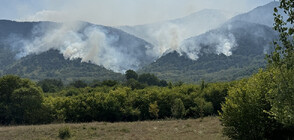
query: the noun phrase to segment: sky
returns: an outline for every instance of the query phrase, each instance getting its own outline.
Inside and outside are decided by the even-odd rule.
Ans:
[[[1,0],[0,11],[0,19],[16,20],[21,21],[44,21],[42,20],[64,22],[74,20],[78,20],[87,21],[92,23],[112,26],[127,25],[135,25],[151,23],[182,17],[204,9],[218,9],[230,12],[235,12],[242,13],[251,10],[256,7],[269,3],[274,0]]]

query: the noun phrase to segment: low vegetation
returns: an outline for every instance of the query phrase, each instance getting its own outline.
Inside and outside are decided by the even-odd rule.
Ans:
[[[67,134],[67,129],[64,134],[64,128],[68,128],[70,132],[70,139],[102,139],[100,140],[109,139],[138,140],[168,140],[172,139],[209,140],[227,140],[228,138],[222,135],[222,127],[218,118],[216,117],[207,117],[202,119],[174,120],[165,120],[130,122],[121,122],[117,123],[101,122],[86,123],[66,124],[33,125],[29,126],[10,126],[0,127],[0,133],[1,137],[0,139],[11,140],[35,139],[46,140],[60,139],[60,130],[62,130],[62,135]]]
[[[0,78],[0,100],[1,108],[0,112],[1,124],[7,125],[14,124],[37,124],[57,122],[77,122],[108,121],[113,122],[120,121],[133,121],[172,118],[177,118],[181,119],[188,118],[197,118],[212,115],[217,115],[217,112],[220,111],[220,105],[225,99],[228,89],[233,83],[214,83],[208,84],[203,81],[200,85],[196,85],[179,83],[173,84],[159,79],[155,76],[151,74],[143,74],[138,76],[138,78],[128,78],[129,73],[137,74],[131,70],[126,73],[127,81],[123,83],[115,82],[117,81],[108,80],[101,82],[95,82],[89,85],[82,81],[75,81],[67,86],[63,86],[62,81],[53,79],[41,81],[37,84],[27,79],[22,79],[16,76],[8,75]]]

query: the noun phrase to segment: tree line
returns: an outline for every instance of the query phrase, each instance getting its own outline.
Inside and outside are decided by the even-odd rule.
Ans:
[[[144,74],[138,75],[134,70],[128,70],[125,75],[125,82],[120,82],[112,80],[98,81],[94,81],[91,83],[86,83],[80,80],[75,81],[65,86],[60,79],[46,79],[36,83],[28,79],[23,79],[17,76],[11,75],[4,76],[0,78],[0,123],[4,125],[17,124],[39,124],[57,122],[80,122],[103,121],[130,121],[175,118],[197,118],[212,115],[216,115],[221,108],[220,103],[224,101],[229,87],[231,86],[232,82],[220,83],[205,83],[204,81],[198,85],[194,84],[172,83],[161,80],[152,74]]]

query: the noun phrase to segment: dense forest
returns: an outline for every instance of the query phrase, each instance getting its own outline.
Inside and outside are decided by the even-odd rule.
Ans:
[[[220,103],[224,101],[229,87],[234,84],[233,82],[225,83],[214,83],[208,84],[203,81],[200,85],[196,85],[184,84],[180,82],[172,84],[158,78],[151,74],[143,74],[138,76],[134,71],[130,70],[126,72],[126,82],[122,83],[111,80],[106,80],[102,82],[96,81],[88,84],[80,80],[64,85],[61,80],[53,79],[47,79],[35,83],[27,79],[23,79],[19,77],[11,75],[4,76],[0,80],[0,84],[1,124],[33,124],[59,122],[79,122],[102,121],[131,121],[157,119],[172,118],[197,118],[212,115],[217,115],[220,110]]]
[[[46,52],[39,54],[32,54],[17,60],[14,57],[15,53],[11,52],[7,47],[1,47],[0,43],[0,63],[2,65],[2,69],[0,65],[0,75],[9,74],[18,75],[25,78],[28,78],[34,81],[37,81],[54,77],[57,77],[63,81],[63,82],[68,83],[77,80],[82,80],[88,82],[95,80],[95,77],[99,77],[100,80],[105,80],[109,79],[116,80],[123,80],[123,75],[119,73],[116,73],[101,66],[86,62],[81,62],[81,59],[75,59],[73,60],[65,59],[63,55],[59,51],[55,50],[50,50]]]

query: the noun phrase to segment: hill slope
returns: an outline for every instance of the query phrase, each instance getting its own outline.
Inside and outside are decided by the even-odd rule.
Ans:
[[[98,80],[111,79],[117,80],[122,79],[122,75],[114,72],[123,72],[129,69],[137,69],[153,62],[156,58],[151,51],[153,47],[150,43],[117,29],[110,27],[100,25],[96,25],[84,22],[64,23],[65,24],[50,22],[18,22],[6,20],[0,20],[0,75],[9,74],[16,74],[20,76],[38,80],[46,78],[60,78],[66,81],[70,81],[73,79],[83,79],[87,80],[98,79]]]
[[[34,54],[26,56],[7,67],[3,71],[4,74],[14,74],[34,80],[39,80],[49,78],[57,78],[62,80],[68,82],[78,79],[88,81],[97,80],[95,79],[103,80],[110,79],[117,80],[121,80],[124,78],[122,74],[116,73],[110,70],[108,70],[100,66],[91,63],[81,62],[81,59],[77,59],[73,60],[65,59],[62,54],[61,54],[56,50],[50,50],[43,53],[37,54],[39,55]]]
[[[51,49],[58,50],[62,53],[65,58],[74,59],[80,58],[84,62],[88,62],[90,61],[95,64],[100,65],[117,72],[123,72],[129,69],[136,69],[154,61],[155,58],[150,51],[152,50],[153,46],[149,43],[141,39],[115,28],[100,25],[96,25],[84,22],[65,23],[63,24],[51,22],[17,22],[4,20],[0,20],[0,41],[1,47],[5,46],[12,52],[16,53],[16,59],[32,54],[38,54],[47,51]]]
[[[254,23],[256,23],[269,26],[270,27],[272,27],[274,23],[274,18],[273,16],[274,8],[279,6],[279,2],[272,2],[265,5],[261,6],[260,6],[254,9],[247,13],[241,14],[236,16],[229,20],[232,21],[244,21]],[[283,17],[284,16],[286,15],[282,13]]]
[[[228,81],[237,79],[248,76],[255,72],[260,68],[265,66],[265,56],[264,54],[270,51],[270,42],[276,37],[276,33],[270,28],[263,25],[239,21],[224,24],[224,25],[219,28],[208,32],[199,36],[193,37],[188,39],[183,42],[180,48],[180,53],[176,52],[168,53],[160,58],[155,62],[150,65],[143,68],[138,72],[147,72],[154,73],[163,79],[175,81],[196,82],[202,80],[211,82],[216,81]]]
[[[221,25],[229,19],[233,14],[219,10],[207,9],[197,12],[196,12],[184,17],[172,20],[164,21],[156,23],[150,24],[141,25],[133,26],[125,26],[117,27],[120,29],[131,34],[132,34],[149,42],[155,46],[155,50],[154,51],[159,58],[165,51],[172,49],[176,49],[184,39],[198,35],[212,29],[216,28]]]

